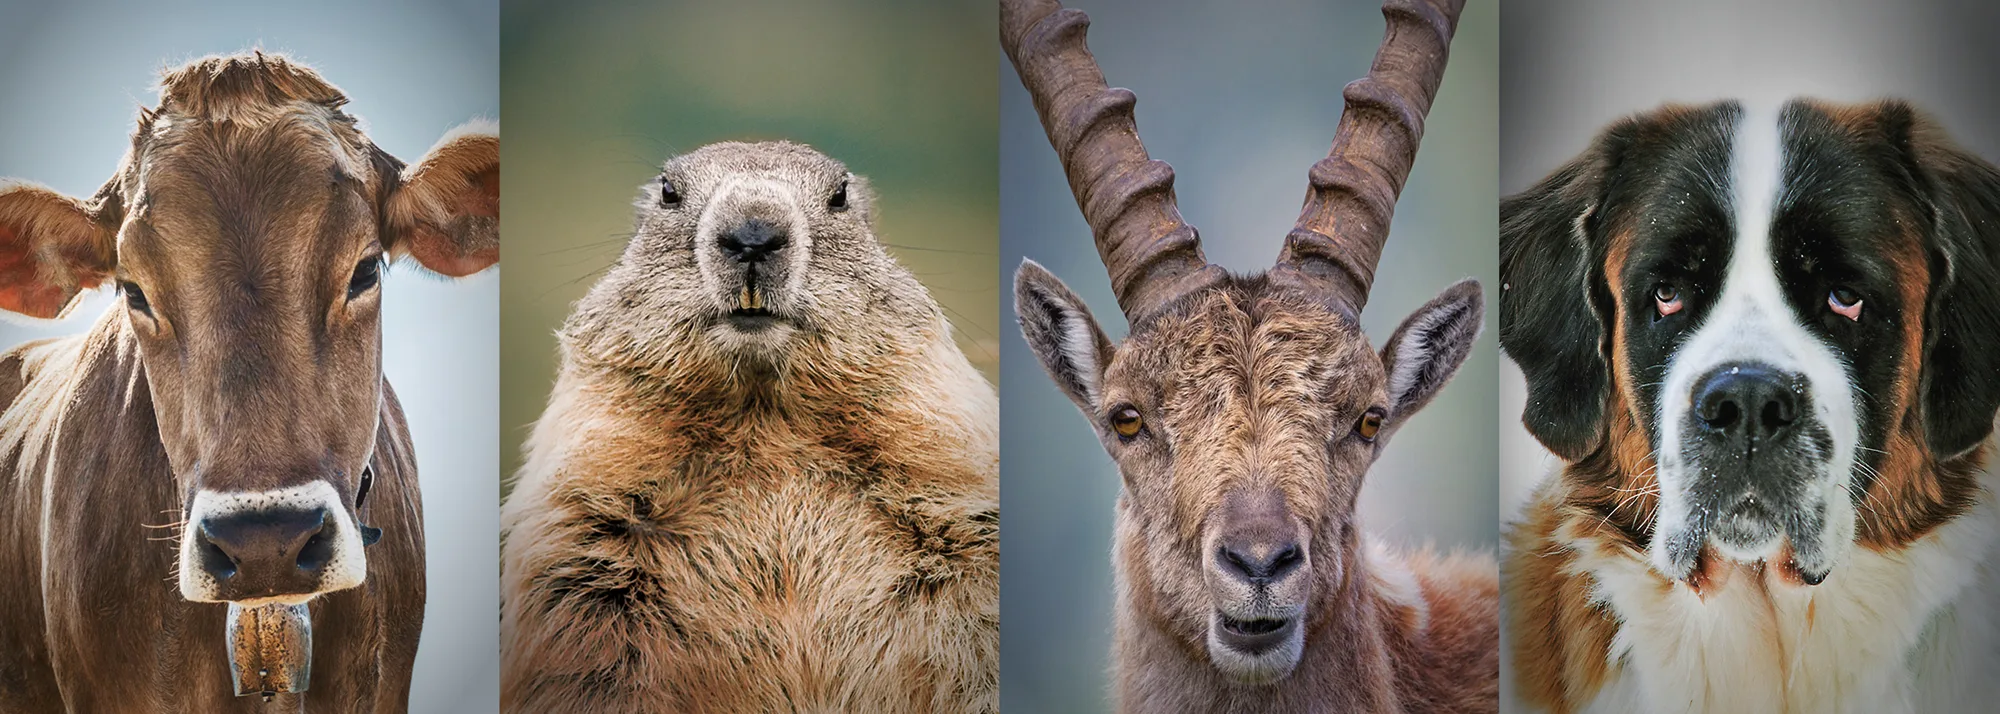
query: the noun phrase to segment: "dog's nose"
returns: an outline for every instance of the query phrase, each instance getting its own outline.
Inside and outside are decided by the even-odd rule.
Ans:
[[[719,246],[725,255],[740,263],[757,263],[785,248],[789,242],[788,237],[781,228],[762,220],[750,219],[721,234],[718,239]]]
[[[1696,415],[1706,427],[1729,435],[1757,439],[1773,438],[1787,433],[1800,416],[1805,399],[1796,386],[1801,381],[1798,376],[1758,363],[1733,363],[1720,366],[1702,378],[1694,387],[1693,396]]]
[[[194,529],[200,568],[212,577],[226,599],[306,593],[316,589],[320,574],[333,554],[334,529],[329,523],[331,515],[325,508],[242,511],[204,519]]]

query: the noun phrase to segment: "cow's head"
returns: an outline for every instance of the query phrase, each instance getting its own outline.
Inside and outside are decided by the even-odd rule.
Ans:
[[[386,261],[407,255],[437,273],[458,277],[480,271],[498,260],[498,137],[493,126],[465,127],[447,134],[418,165],[408,167],[373,144],[342,109],[346,97],[311,70],[279,56],[257,53],[203,59],[164,74],[159,107],[142,111],[130,150],[117,173],[90,199],[77,199],[22,182],[0,182],[0,308],[43,319],[64,314],[81,291],[110,285],[120,293],[121,328],[137,346],[165,450],[184,500],[185,527],[178,555],[179,590],[189,600],[253,604],[295,602],[360,584],[367,573],[356,501],[374,446],[383,395],[380,341],[381,274]]]

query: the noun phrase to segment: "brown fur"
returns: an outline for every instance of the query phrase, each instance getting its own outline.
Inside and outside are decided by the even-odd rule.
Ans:
[[[1378,356],[1350,318],[1262,277],[1240,278],[1190,297],[1134,324],[1131,337],[1113,348],[1069,289],[1039,267],[1028,263],[1017,278],[1017,304],[1024,331],[1053,376],[1092,420],[1124,475],[1115,539],[1118,592],[1114,680],[1121,712],[1204,712],[1491,711],[1497,706],[1498,580],[1490,557],[1395,556],[1370,545],[1354,522],[1354,506],[1365,471],[1393,430],[1432,397],[1458,362],[1439,356],[1438,372],[1411,394],[1390,395],[1389,375],[1403,331]],[[1296,571],[1250,594],[1217,582],[1217,544],[1243,516],[1241,504],[1275,502],[1295,528],[1305,559]],[[1285,606],[1296,602],[1304,632],[1298,657],[1274,675],[1222,661],[1211,643],[1214,613]],[[1435,315],[1440,306],[1458,306],[1452,333],[1432,342],[1469,347],[1478,316],[1476,292],[1461,284],[1411,318],[1405,329]],[[1124,437],[1113,430],[1113,417],[1129,407],[1143,416],[1144,431]],[[1355,435],[1357,421],[1376,409],[1387,414],[1374,444]],[[1078,345],[1080,328],[1096,338]]]
[[[61,313],[80,291],[117,279],[127,295],[85,335],[24,345],[8,353],[0,437],[0,553],[0,711],[403,711],[425,599],[423,534],[414,460],[400,407],[380,372],[379,290],[350,298],[346,288],[357,263],[382,250],[409,251],[405,225],[380,217],[404,186],[400,163],[367,140],[339,107],[346,99],[314,72],[281,56],[254,53],[198,60],[163,76],[159,107],[142,111],[130,151],[116,174],[89,201],[69,198],[17,181],[0,182],[0,307],[43,318]],[[189,602],[176,587],[180,523],[195,490],[258,490],[313,482],[329,481],[352,518],[384,529],[383,541],[369,549],[365,584],[314,598],[313,676],[304,695],[285,695],[268,707],[233,696],[225,656],[224,604]],[[377,474],[363,515],[352,511],[363,461]]]
[[[563,365],[549,405],[527,446],[529,459],[505,508],[502,702],[509,712],[997,712],[998,574],[997,424],[993,392],[953,345],[941,313],[918,282],[890,261],[851,218],[872,200],[855,177],[848,213],[815,218],[810,289],[821,302],[776,355],[738,353],[709,339],[710,322],[678,319],[699,312],[693,251],[677,245],[696,231],[656,227],[682,214],[646,205],[641,230],[625,261],[578,305],[562,332]],[[668,164],[689,196],[751,166],[781,165],[806,194],[839,170],[830,161],[792,145],[722,145]],[[825,283],[850,277],[874,286],[850,291]],[[675,301],[656,314],[641,307],[654,299]],[[875,295],[866,305],[844,296]]]

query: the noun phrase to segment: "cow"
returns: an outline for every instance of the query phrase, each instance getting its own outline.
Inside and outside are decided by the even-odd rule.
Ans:
[[[453,130],[411,167],[373,144],[342,108],[347,98],[312,69],[281,55],[256,52],[200,59],[163,73],[158,106],[141,109],[129,149],[114,175],[90,198],[69,197],[26,181],[0,180],[0,309],[34,318],[62,317],[87,290],[114,288],[119,298],[83,335],[26,343],[0,356],[0,712],[405,711],[424,607],[424,533],[414,453],[401,408],[381,371],[381,279],[386,262],[406,257],[445,277],[475,274],[498,261],[498,126],[478,121]]]

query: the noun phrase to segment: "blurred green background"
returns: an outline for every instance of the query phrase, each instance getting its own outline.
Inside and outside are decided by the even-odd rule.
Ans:
[[[501,287],[501,375],[502,469],[509,477],[521,464],[520,444],[545,405],[557,361],[553,334],[572,305],[617,258],[631,231],[636,191],[668,156],[721,140],[789,139],[810,144],[871,179],[878,193],[878,236],[948,311],[966,356],[992,379],[998,372],[998,292],[997,15],[994,5],[979,0],[816,3],[778,0],[626,3],[511,0],[502,4],[501,53],[508,271]]]
[[[1197,0],[1070,0],[1093,17],[1087,41],[1110,83],[1136,92],[1138,128],[1152,156],[1174,165],[1179,209],[1200,230],[1208,259],[1241,273],[1268,268],[1297,216],[1311,164],[1327,154],[1342,107],[1340,87],[1366,74],[1385,25],[1376,0],[1242,0],[1230,4]],[[1414,170],[1401,198],[1362,324],[1378,347],[1407,315],[1458,278],[1480,277],[1488,304],[1485,333],[1455,380],[1396,436],[1367,477],[1360,504],[1362,526],[1398,547],[1491,548],[1497,543],[1497,353],[1494,324],[1497,279],[1496,140],[1498,9],[1493,1],[1468,2]],[[1074,406],[1054,388],[1011,323],[1002,338],[1002,502],[1002,665],[1003,711],[1053,713],[1106,711],[1113,593],[1110,551],[1118,479],[1114,466]],[[1024,257],[1040,261],[1080,293],[1114,339],[1126,331],[1090,237],[1025,91],[993,39],[988,51],[1001,60],[1002,264],[1010,274]]]

